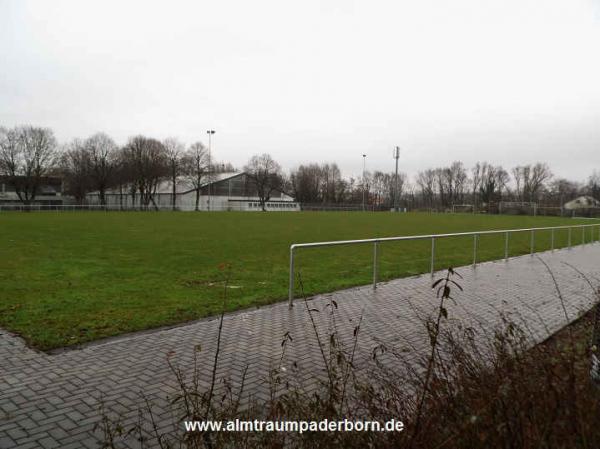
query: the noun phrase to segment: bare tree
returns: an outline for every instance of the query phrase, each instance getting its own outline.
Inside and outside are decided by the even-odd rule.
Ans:
[[[0,136],[0,173],[7,178],[8,183],[14,187],[17,195],[22,203],[28,205],[34,201],[40,187],[42,179],[48,172],[56,161],[56,153],[57,142],[51,129],[31,126],[20,126],[9,130],[3,129]]]
[[[294,197],[299,201],[305,203],[334,203],[340,201],[340,196],[345,190],[339,167],[334,163],[328,163],[322,164],[313,163],[306,165],[300,165],[297,169],[292,171],[290,175],[290,190],[294,192]]]
[[[454,161],[448,169],[449,177],[452,187],[452,203],[463,203],[468,181],[468,175],[466,170],[462,162],[458,161]]]
[[[546,183],[553,177],[553,175],[549,167],[546,163],[536,163],[532,168],[529,186],[529,189],[531,193],[531,196],[534,201],[538,201],[539,196],[544,188],[546,187]]]
[[[334,203],[338,201],[337,196],[339,191],[339,187],[341,180],[341,172],[339,168],[336,163],[327,163],[322,166],[323,181],[322,190],[322,198],[324,203]]]
[[[448,206],[450,202],[448,198],[449,194],[449,187],[447,181],[446,171],[443,167],[434,169],[435,179],[435,185],[437,189],[438,198],[442,206]]]
[[[395,173],[385,173],[380,171],[376,171],[372,174],[371,179],[374,203],[381,206],[386,205],[391,207],[393,202],[396,188]],[[402,173],[398,173],[398,192],[397,192],[399,199],[402,195],[406,179],[406,174]]]
[[[322,194],[324,189],[323,186],[323,172],[322,168],[319,164],[314,163],[306,165],[301,165],[290,174],[290,181],[295,199],[300,202],[305,203],[310,203],[323,202],[324,200]]]
[[[232,163],[228,162],[216,161],[218,162],[212,162],[211,165],[211,174],[228,173],[236,172],[236,170]]]
[[[98,190],[100,204],[105,206],[106,202],[105,193],[110,184],[112,175],[114,171],[117,146],[111,137],[104,133],[97,133],[85,140],[85,147],[89,155],[90,171],[90,175],[93,181],[94,188]]]
[[[389,190],[391,192],[390,197],[390,201],[394,201],[397,194],[399,202],[402,198],[406,188],[408,184],[408,176],[402,172],[398,172],[397,183],[396,182],[396,177],[395,173],[391,175]],[[391,202],[390,205],[394,205]]]
[[[182,166],[182,160],[184,148],[184,145],[175,138],[167,138],[162,142],[165,149],[169,170],[172,187],[172,209],[176,210],[177,181],[177,177],[181,174]]]
[[[480,167],[479,197],[481,198],[481,202],[489,208],[492,203],[501,201],[502,192],[506,187],[509,180],[508,172],[502,166],[493,166],[485,161]]]
[[[372,176],[372,182],[373,198],[374,204],[380,205],[385,203],[389,201],[392,193],[389,189],[391,185],[391,177],[393,180],[393,175],[387,174],[380,171],[375,171]]]
[[[471,199],[475,208],[477,208],[478,204],[478,198],[479,188],[481,183],[482,167],[482,163],[478,162],[471,168],[471,184],[470,182],[471,190]]]
[[[416,182],[421,192],[422,197],[425,202],[429,207],[433,207],[434,196],[435,192],[434,190],[436,179],[436,174],[435,170],[431,169],[427,169],[427,170],[419,172],[417,176]]]
[[[600,171],[594,170],[591,176],[589,177],[587,186],[589,194],[596,199],[600,199]]]
[[[551,205],[561,206],[567,201],[574,199],[580,194],[582,188],[578,183],[562,178],[553,180],[549,185],[545,197],[545,201]]]
[[[83,141],[79,139],[75,139],[67,145],[61,155],[60,160],[60,169],[65,181],[66,193],[72,195],[79,204],[83,203],[88,192],[92,190],[92,185],[90,173],[91,162],[89,153],[86,149]]]
[[[128,143],[123,150],[124,163],[127,164],[127,170],[130,174],[132,178],[131,189],[132,195],[139,191],[140,199],[140,205],[147,207],[152,203],[157,208],[154,198],[159,181],[168,175],[168,170],[167,159],[164,147],[158,140],[141,136],[137,136],[130,139]]]
[[[283,182],[283,178],[280,165],[268,154],[265,153],[261,155],[256,155],[251,158],[245,168],[247,175],[254,185],[263,211],[266,211],[266,202],[268,202],[273,192],[282,188]]]
[[[537,163],[533,165],[518,166],[513,169],[513,175],[516,185],[516,191],[519,201],[536,202],[547,181],[551,179],[553,175],[546,163]]]
[[[208,150],[200,141],[192,144],[182,158],[183,171],[186,177],[193,186],[196,192],[195,205],[195,210],[198,211],[199,207],[201,188],[209,169],[208,162]]]
[[[135,204],[135,189],[133,167],[128,158],[128,151],[126,147],[122,147],[117,150],[115,156],[115,168],[113,176],[113,184],[118,188],[120,209],[123,209],[124,205],[124,200],[125,190],[129,184],[132,201],[132,205]]]

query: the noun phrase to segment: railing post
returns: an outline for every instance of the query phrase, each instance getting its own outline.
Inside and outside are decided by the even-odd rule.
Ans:
[[[431,276],[433,279],[434,274],[435,262],[434,263],[435,257],[435,237],[432,237],[431,242],[431,261],[430,266]]]
[[[572,243],[572,229],[573,228],[569,227],[568,232],[568,248],[571,249]]]
[[[555,243],[555,230],[556,229],[552,228],[551,233],[551,251],[554,251]]]
[[[377,287],[378,267],[378,242],[376,241],[374,242],[373,255],[373,287],[374,291]]]
[[[582,245],[585,245],[585,229],[587,228],[583,227],[582,228]]]
[[[473,268],[475,268],[477,263],[477,248],[478,238],[478,234],[474,234],[473,256]]]
[[[290,251],[289,274],[289,293],[288,291],[289,299],[289,307],[291,308],[293,307],[294,289],[294,245],[290,246]]]
[[[504,257],[506,261],[508,260],[509,252],[509,232],[506,232],[505,235],[505,257]]]
[[[535,245],[535,231],[533,230],[531,230],[530,251],[530,254],[533,256]]]

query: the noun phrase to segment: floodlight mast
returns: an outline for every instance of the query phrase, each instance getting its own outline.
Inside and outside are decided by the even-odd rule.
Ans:
[[[399,160],[400,150],[399,146],[397,146],[396,145],[394,158],[395,158],[395,181],[394,204],[394,208],[395,212],[399,212],[399,205],[398,207],[399,199],[399,185],[398,168],[398,164]]]

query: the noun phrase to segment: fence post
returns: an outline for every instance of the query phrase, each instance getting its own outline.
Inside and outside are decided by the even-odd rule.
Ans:
[[[477,248],[478,238],[478,234],[474,234],[473,257],[473,268],[476,268],[477,260]]]
[[[508,259],[509,253],[509,232],[506,232],[505,235],[505,261],[509,260]]]
[[[585,229],[587,228],[583,227],[582,228],[582,245],[585,245]]]
[[[535,245],[535,231],[533,230],[531,230],[531,234],[530,249],[530,254],[533,256]]]
[[[293,308],[294,286],[294,245],[290,245],[290,253],[289,276],[289,308]]]
[[[430,266],[431,270],[430,269],[432,279],[434,275],[434,270],[435,264],[434,266],[435,252],[435,237],[432,237],[431,242],[431,262]]]
[[[572,245],[572,229],[573,228],[569,227],[568,232],[568,248],[570,249]]]
[[[373,289],[375,290],[377,287],[377,279],[378,271],[377,273],[378,267],[378,242],[376,241],[374,242],[373,257]]]
[[[554,251],[555,241],[555,231],[554,227],[551,231],[551,251]]]

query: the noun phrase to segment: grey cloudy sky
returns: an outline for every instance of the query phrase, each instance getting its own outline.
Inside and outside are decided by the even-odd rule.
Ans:
[[[269,152],[287,169],[306,161],[337,161],[345,175],[358,175],[362,168],[362,152],[366,153],[368,169],[393,169],[392,148],[402,146],[401,167],[407,173],[459,159],[469,165],[480,159],[509,166],[541,160],[549,163],[557,175],[584,179],[600,164],[600,4],[591,0],[394,0],[277,0],[159,1],[0,1],[0,125],[28,123],[52,127],[61,141],[103,130],[123,144],[130,135],[142,133],[161,138],[176,136],[188,143],[206,138],[205,129],[216,128],[215,156],[241,167],[252,153]]]

